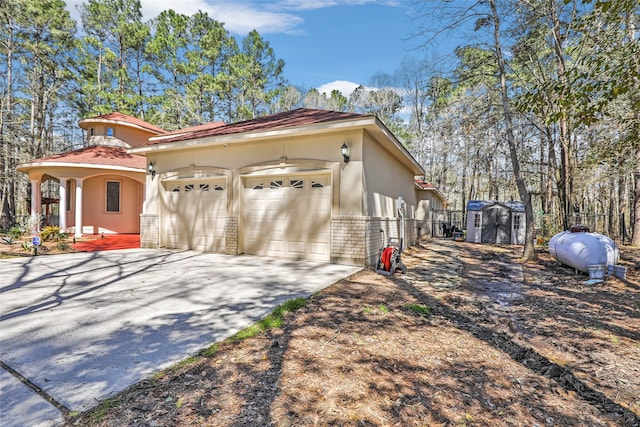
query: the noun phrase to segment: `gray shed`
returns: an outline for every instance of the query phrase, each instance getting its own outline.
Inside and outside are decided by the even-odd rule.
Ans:
[[[524,204],[520,202],[479,201],[476,200],[467,202],[467,242],[484,243],[511,244],[524,244],[525,236],[525,225]]]

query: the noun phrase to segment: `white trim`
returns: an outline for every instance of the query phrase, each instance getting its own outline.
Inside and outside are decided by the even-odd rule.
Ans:
[[[49,161],[45,162],[40,162],[26,163],[19,165],[16,169],[21,172],[25,172],[24,169],[44,167],[56,167],[92,169],[111,170],[116,171],[137,172],[146,173],[145,168],[137,168],[118,166],[96,164],[80,163],[58,162],[52,162]]]
[[[74,237],[82,237],[83,227],[82,219],[83,211],[82,207],[83,201],[83,178],[75,178],[76,184],[75,195],[76,193],[75,202],[75,214]]]
[[[67,178],[59,178],[59,215],[59,226],[62,232],[66,232],[67,227],[67,223],[66,218],[68,206],[67,205],[67,185],[69,181]]]

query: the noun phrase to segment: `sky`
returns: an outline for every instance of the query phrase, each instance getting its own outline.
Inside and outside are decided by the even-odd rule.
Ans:
[[[285,61],[284,75],[290,84],[305,90],[315,88],[328,94],[334,89],[339,89],[346,97],[359,84],[371,87],[371,77],[377,73],[394,73],[405,57],[420,57],[421,53],[415,47],[417,43],[414,36],[419,26],[414,18],[414,0],[182,0],[141,0],[143,17],[145,21],[157,16],[163,10],[172,9],[186,15],[191,15],[199,10],[206,12],[213,18],[224,23],[225,28],[235,36],[242,38],[255,28],[275,51],[276,57]],[[73,18],[78,19],[79,15],[76,7],[82,0],[67,0],[67,6]]]

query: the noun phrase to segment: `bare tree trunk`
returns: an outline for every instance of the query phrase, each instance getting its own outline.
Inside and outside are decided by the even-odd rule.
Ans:
[[[526,231],[523,258],[529,260],[535,259],[534,234],[534,219],[530,193],[527,189],[521,173],[517,150],[516,143],[513,131],[513,122],[511,108],[506,79],[506,68],[503,56],[500,39],[500,18],[496,7],[495,0],[489,0],[494,26],[494,35],[495,51],[500,81],[501,96],[503,111],[506,127],[506,135],[514,174],[520,197],[525,205]]]
[[[13,17],[11,11],[5,10],[2,17],[7,30],[6,53],[6,91],[0,130],[0,137],[2,144],[2,180],[0,181],[1,189],[1,211],[2,227],[7,228],[11,226],[15,218],[16,210],[15,181],[14,177],[15,173],[15,157],[13,151],[13,147],[15,147],[15,138],[13,122],[13,69],[14,37],[14,26],[15,22]]]
[[[633,205],[634,209],[633,222],[633,229],[632,240],[631,244],[634,246],[640,246],[640,153],[638,151],[636,160],[637,164],[634,173],[634,201]]]

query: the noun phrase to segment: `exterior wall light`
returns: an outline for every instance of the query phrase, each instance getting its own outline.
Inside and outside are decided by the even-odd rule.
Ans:
[[[344,162],[347,163],[350,161],[349,152],[349,148],[345,142],[341,147],[341,153],[344,159]]]
[[[151,174],[153,180],[153,177],[154,179],[156,173],[155,166],[153,162],[150,162],[147,168],[149,173]]]

